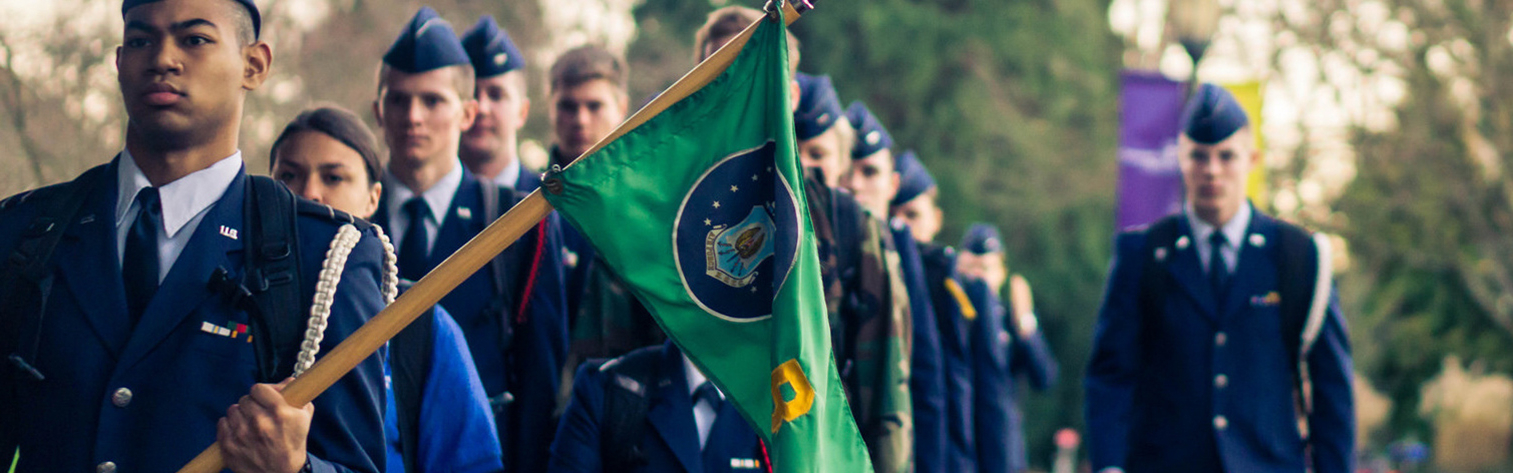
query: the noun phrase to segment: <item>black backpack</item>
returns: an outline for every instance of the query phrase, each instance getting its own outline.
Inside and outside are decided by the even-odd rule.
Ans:
[[[662,378],[660,363],[665,351],[663,344],[638,349],[610,361],[590,360],[587,366],[596,366],[602,377],[605,400],[600,442],[601,464],[623,470],[646,466],[648,459],[641,447],[641,441],[645,434],[646,419],[649,409],[651,391]]]
[[[1319,256],[1313,251],[1314,245],[1313,239],[1307,231],[1297,226],[1278,221],[1279,235],[1278,250],[1281,256],[1278,262],[1278,275],[1283,339],[1292,373],[1295,398],[1300,415],[1311,414],[1311,390],[1308,378],[1306,359],[1302,357],[1304,339],[1318,336],[1316,332],[1307,332],[1318,279]],[[1160,252],[1174,254],[1175,243],[1180,236],[1179,217],[1172,214],[1148,226],[1144,250],[1145,260],[1139,284],[1140,303],[1143,313],[1151,313],[1162,308],[1174,282],[1155,255]],[[1330,294],[1319,295],[1326,298]]]

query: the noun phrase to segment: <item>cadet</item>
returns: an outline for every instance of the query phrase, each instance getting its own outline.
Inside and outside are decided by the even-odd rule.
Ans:
[[[539,187],[541,181],[539,173],[526,169],[518,158],[518,132],[526,124],[530,103],[527,93],[526,61],[507,33],[490,16],[486,15],[460,39],[471,61],[476,78],[475,97],[478,103],[478,114],[472,125],[463,135],[460,151],[462,162],[474,174],[487,178],[504,187],[529,193]]]
[[[933,472],[946,470],[941,455],[945,449],[944,398],[944,380],[941,375],[940,340],[923,280],[923,272],[917,245],[901,221],[894,219],[889,222],[893,247],[899,256],[900,275],[907,292],[912,327],[910,375],[909,379],[914,438],[914,471]],[[800,98],[795,115],[796,134],[801,161],[807,168],[819,173],[826,187],[835,189],[849,169],[856,132],[847,118],[828,76],[812,76],[798,72],[795,76],[800,86]],[[854,200],[842,193],[851,207],[857,206]],[[822,255],[829,253],[829,247],[820,249]],[[834,239],[821,238],[820,242],[825,243]]]
[[[1028,467],[1016,386],[1016,376],[1024,375],[1035,390],[1045,390],[1055,381],[1058,367],[1034,315],[1029,285],[1022,276],[1008,277],[1001,240],[997,228],[987,223],[976,223],[969,226],[960,246],[958,269],[964,289],[979,314],[970,327],[974,366],[973,392],[978,471],[988,473],[1026,471]],[[1007,310],[999,297],[1007,279],[1013,310]]]
[[[388,170],[383,179],[383,195],[374,222],[391,231],[398,249],[400,277],[417,281],[522,198],[466,171],[457,157],[461,133],[473,120],[477,104],[473,99],[474,73],[467,55],[451,28],[429,7],[419,10],[383,59],[374,109],[390,151]],[[494,411],[507,471],[541,471],[546,461],[559,376],[566,350],[566,323],[561,266],[560,220],[552,214],[483,269],[470,277],[440,301],[462,328]]]
[[[278,392],[300,358],[310,362],[316,353],[299,345],[317,340],[322,353],[333,348],[380,310],[383,250],[375,227],[322,205],[299,201],[274,180],[246,175],[238,141],[245,95],[263,84],[272,67],[272,47],[259,40],[260,15],[252,0],[128,0],[121,5],[126,34],[117,51],[118,80],[128,118],[123,152],[71,182],[23,193],[0,203],[0,253],[7,256],[0,287],[0,352],[8,354],[0,375],[0,451],[7,460],[20,456],[12,471],[175,471],[213,442],[220,446],[228,469],[240,472],[350,471],[378,472],[384,467],[382,360],[371,356],[304,408],[292,407]],[[339,232],[351,246],[330,300],[328,317],[310,309],[328,249]],[[307,339],[307,324],[315,328],[323,338]]]
[[[577,264],[571,270],[570,289],[574,295],[571,355],[564,376],[570,376],[578,363],[589,358],[606,358],[618,356],[638,348],[659,344],[666,339],[648,311],[607,267],[596,262],[594,249],[574,228],[565,231],[571,261]],[[583,46],[564,53],[551,67],[551,116],[557,143],[552,147],[553,165],[565,165],[585,152],[625,120],[628,105],[627,74],[624,60],[600,46]]]
[[[608,362],[597,361],[583,364],[576,373],[572,396],[553,443],[550,473],[644,472],[767,472],[769,467],[761,441],[737,409],[670,340],[661,345],[639,349]]]
[[[389,448],[387,472],[495,472],[503,467],[494,418],[461,329],[445,310],[438,306],[414,322],[390,342],[386,367],[388,383],[385,433]],[[368,219],[377,209],[383,186],[378,182],[382,172],[375,137],[355,114],[340,108],[324,107],[304,111],[286,126],[271,147],[270,167],[273,177],[302,197]]]
[[[1167,471],[1222,472],[1278,471],[1334,473],[1352,472],[1355,434],[1351,382],[1352,371],[1346,328],[1331,291],[1315,291],[1328,286],[1327,262],[1304,230],[1259,213],[1244,197],[1249,173],[1260,160],[1245,113],[1227,90],[1204,83],[1185,109],[1178,153],[1187,199],[1184,211],[1145,228],[1121,233],[1094,335],[1094,349],[1086,377],[1089,445],[1094,471],[1163,472]]]
[[[885,204],[891,206],[893,215],[906,224],[918,243],[923,269],[923,277],[940,337],[945,394],[946,451],[943,455],[947,472],[975,471],[977,453],[973,406],[972,345],[969,332],[977,313],[957,279],[955,249],[933,242],[940,229],[943,216],[934,199],[937,191],[935,181],[913,152],[899,154],[896,174],[892,179],[897,190]],[[893,172],[893,164],[886,150],[878,150],[861,155],[857,167],[875,167],[878,175],[871,175],[867,170],[852,173],[852,183],[863,188],[887,189],[889,185],[883,176]],[[850,112],[864,123],[875,123],[876,119],[859,104],[854,104]],[[874,127],[864,125],[858,130],[881,129],[880,124]],[[891,142],[883,130],[879,142]]]
[[[813,169],[816,159],[800,157],[806,169],[805,191],[820,253],[835,358],[854,415],[876,471],[905,471],[911,468],[913,441],[908,363],[912,321],[896,255],[884,223],[866,214],[847,193],[828,186]],[[753,9],[731,5],[711,12],[695,36],[696,59],[702,61],[765,14]],[[798,41],[789,35],[789,67],[796,74],[799,58]],[[793,106],[799,110],[803,101],[801,83],[794,81]],[[815,152],[813,138],[808,141],[810,153]]]

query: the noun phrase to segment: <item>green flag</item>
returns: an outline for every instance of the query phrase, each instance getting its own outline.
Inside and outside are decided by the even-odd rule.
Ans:
[[[728,396],[769,446],[776,472],[871,471],[866,450],[847,404],[833,359],[818,259],[797,159],[789,92],[790,83],[784,22],[762,20],[730,65],[705,86],[595,152],[548,176],[544,196],[591,242],[605,262],[624,279],[685,354]],[[737,47],[744,38],[737,38],[726,49]]]

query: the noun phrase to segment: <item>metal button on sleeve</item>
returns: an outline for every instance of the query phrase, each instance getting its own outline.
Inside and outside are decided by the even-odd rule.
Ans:
[[[117,407],[123,408],[128,406],[132,400],[134,394],[128,388],[122,387],[115,391],[112,396],[112,403]]]
[[[97,465],[96,470],[97,473],[114,473],[116,470],[116,464],[110,461],[106,461],[101,463]]]

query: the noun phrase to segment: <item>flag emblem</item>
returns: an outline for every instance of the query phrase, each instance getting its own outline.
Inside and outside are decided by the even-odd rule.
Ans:
[[[675,251],[681,278],[689,294],[706,311],[718,317],[733,321],[753,321],[770,317],[773,298],[797,256],[799,219],[791,185],[772,168],[777,142],[769,140],[757,148],[737,152],[711,167],[692,187],[685,197],[674,230]]]

